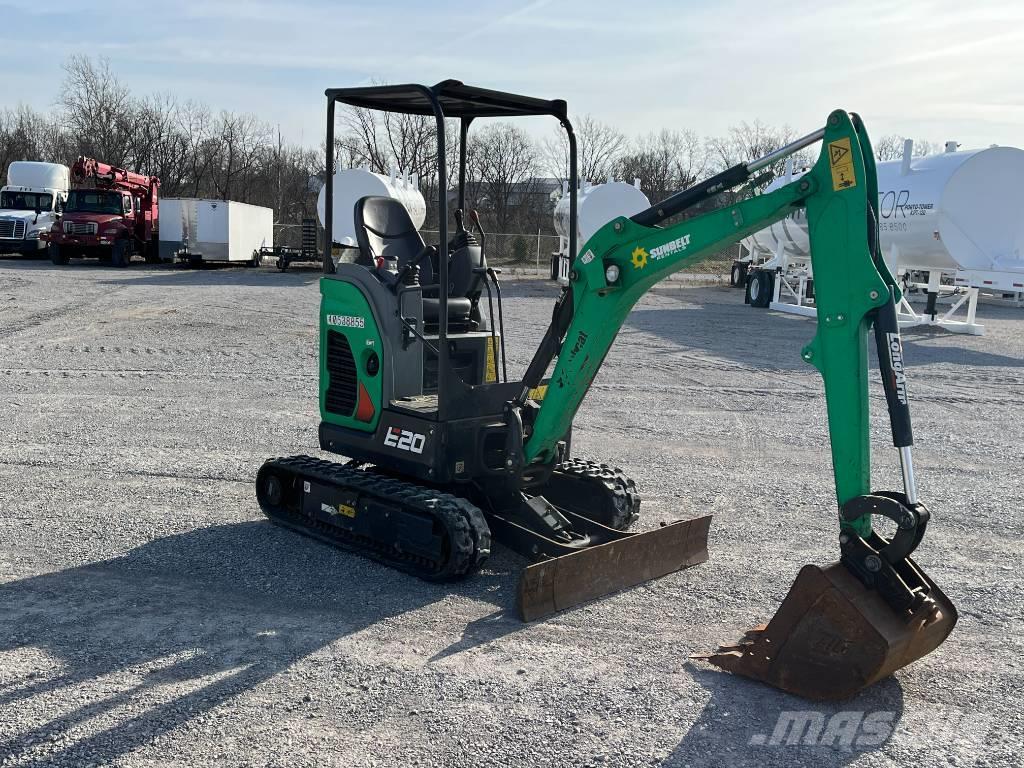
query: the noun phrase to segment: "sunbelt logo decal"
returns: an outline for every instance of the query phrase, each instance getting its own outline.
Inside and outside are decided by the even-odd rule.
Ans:
[[[365,328],[365,321],[364,317],[343,315],[328,314],[326,318],[327,324],[335,327],[358,328]]]
[[[660,260],[684,251],[688,248],[691,238],[691,234],[687,234],[654,248],[648,251],[640,245],[632,251],[631,258],[634,269],[643,269],[647,266],[648,260]]]
[[[690,243],[691,235],[687,234],[655,248],[650,251],[651,259],[658,260],[686,250]]]

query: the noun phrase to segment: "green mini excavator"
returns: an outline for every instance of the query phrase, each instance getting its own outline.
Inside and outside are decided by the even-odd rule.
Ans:
[[[428,580],[450,580],[470,575],[486,560],[494,540],[532,560],[519,579],[518,608],[525,621],[706,561],[709,517],[670,523],[646,532],[629,532],[641,508],[636,486],[621,470],[571,455],[572,421],[628,314],[646,292],[669,275],[804,207],[809,225],[818,312],[817,333],[801,354],[823,377],[839,516],[839,562],[825,568],[804,566],[772,621],[704,658],[723,668],[816,700],[847,697],[935,649],[950,633],[958,616],[950,601],[910,558],[924,535],[930,512],[917,496],[911,453],[912,435],[902,346],[895,312],[900,290],[881,257],[878,240],[877,181],[870,142],[858,116],[835,110],[824,127],[757,161],[737,165],[632,217],[615,218],[577,248],[576,195],[570,195],[570,273],[536,352],[521,378],[508,376],[501,292],[496,270],[487,265],[487,236],[476,213],[465,216],[467,134],[475,119],[546,115],[558,119],[568,136],[570,189],[578,187],[576,142],[564,101],[532,98],[445,81],[437,84],[328,89],[324,276],[320,282],[320,448],[348,458],[343,464],[302,456],[267,460],[257,475],[258,504],[273,521]],[[335,113],[337,105],[434,117],[437,133],[439,243],[426,245],[401,204],[387,197],[363,197],[352,210],[357,238],[354,259],[334,259],[332,179]],[[875,491],[871,487],[868,406],[868,340],[873,331],[903,483],[901,491]],[[820,142],[823,150],[810,172],[778,189],[670,224],[666,221],[741,185],[757,182],[769,165]],[[445,119],[458,119],[461,137],[454,231],[450,233]],[[872,523],[881,516],[895,532],[887,539]]]

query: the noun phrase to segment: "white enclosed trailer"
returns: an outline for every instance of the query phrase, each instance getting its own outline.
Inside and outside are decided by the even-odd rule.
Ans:
[[[908,289],[927,296],[928,308],[920,314],[904,299],[899,307],[901,326],[936,325],[952,331],[979,334],[984,331],[975,318],[979,289],[1021,296],[1024,291],[1024,151],[1009,146],[959,152],[951,141],[945,153],[918,158],[912,157],[913,142],[907,141],[902,160],[878,163],[880,244],[887,264]],[[803,210],[743,240],[748,256],[733,266],[733,283],[745,283],[751,304],[795,313],[813,315],[813,287],[806,219]],[[769,190],[800,176],[789,168],[785,176],[769,186]],[[953,301],[940,309],[936,302],[941,295]],[[967,317],[959,319],[961,309]]]
[[[69,167],[60,164],[29,161],[15,161],[10,164],[7,173],[7,184],[0,191],[0,253],[19,253],[27,255],[45,255],[47,245],[45,237],[57,220],[67,198],[70,182]]]
[[[261,259],[261,249],[273,247],[273,209],[232,201],[185,198],[163,198],[160,203],[160,258],[166,261],[186,261],[195,266],[203,262],[223,262],[246,263],[257,267]]]

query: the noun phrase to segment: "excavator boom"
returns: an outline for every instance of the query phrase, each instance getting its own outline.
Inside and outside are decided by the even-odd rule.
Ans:
[[[818,326],[814,339],[802,350],[802,358],[820,372],[824,383],[840,529],[841,563],[825,570],[805,567],[773,623],[754,631],[743,641],[707,658],[723,667],[812,698],[843,697],[934,649],[952,631],[957,611],[909,557],[922,538],[930,513],[917,497],[910,451],[912,440],[902,347],[894,309],[900,293],[878,250],[877,184],[871,145],[858,116],[836,111],[829,116],[826,127],[762,160],[735,168],[631,218],[618,218],[605,225],[579,251],[550,328],[527,373],[525,384],[542,374],[557,352],[557,362],[522,449],[526,462],[550,463],[630,310],[647,291],[674,272],[705,259],[747,235],[805,208],[812,247]],[[902,492],[872,492],[868,405],[868,338],[874,328],[895,446],[899,449],[904,485]],[[748,178],[765,166],[820,139],[823,148],[811,171],[786,186],[662,228],[650,226]],[[877,514],[895,521],[898,532],[888,541],[873,530],[872,519]]]

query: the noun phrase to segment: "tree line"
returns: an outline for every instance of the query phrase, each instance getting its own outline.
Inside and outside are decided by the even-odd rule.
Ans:
[[[250,113],[239,114],[162,93],[139,97],[120,81],[108,60],[73,55],[64,64],[64,78],[53,109],[45,113],[24,105],[0,109],[0,168],[16,160],[39,160],[71,164],[81,155],[160,178],[162,196],[228,199],[274,208],[280,242],[295,242],[301,219],[315,215],[316,196],[325,173],[325,148],[287,143],[271,124]],[[740,162],[754,160],[792,141],[797,136],[789,126],[771,126],[757,120],[738,124],[719,137],[702,137],[690,129],[665,129],[633,137],[586,114],[573,120],[578,146],[580,179],[596,184],[611,178],[631,182],[636,178],[652,203]],[[493,232],[552,233],[551,212],[567,176],[568,146],[560,127],[549,138],[536,138],[514,123],[489,121],[473,125],[467,147],[467,205],[479,209]],[[433,118],[347,109],[341,110],[333,155],[336,168],[363,167],[385,175],[395,170],[417,174],[429,210],[424,228],[437,228],[437,145]],[[446,149],[449,189],[455,185],[459,154],[457,121],[451,121]],[[885,135],[875,145],[879,159],[895,159],[902,151],[902,137]],[[783,170],[781,162],[758,179],[762,185]],[[914,154],[928,154],[936,145],[917,141]],[[805,155],[795,161],[809,164],[813,158]]]

